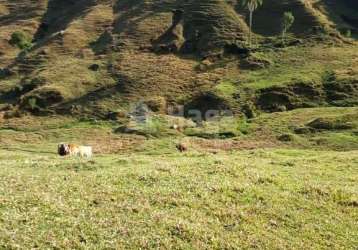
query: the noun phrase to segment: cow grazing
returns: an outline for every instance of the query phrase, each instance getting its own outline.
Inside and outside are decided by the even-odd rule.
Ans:
[[[184,152],[188,150],[188,148],[185,144],[181,143],[180,143],[176,145],[176,147],[180,152]]]
[[[89,158],[92,157],[93,153],[92,151],[92,147],[88,146],[81,146],[73,144],[59,144],[58,147],[58,154],[61,156],[67,156],[65,155],[73,156],[77,156]]]

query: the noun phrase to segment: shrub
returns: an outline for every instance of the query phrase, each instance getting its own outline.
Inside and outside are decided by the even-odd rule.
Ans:
[[[332,70],[326,70],[323,74],[321,78],[322,78],[322,81],[324,84],[327,83],[335,82],[337,78],[336,75],[336,73]]]
[[[250,125],[248,124],[246,119],[241,119],[237,121],[237,130],[241,132],[242,134],[246,135],[250,133]]]
[[[29,98],[28,100],[28,104],[31,110],[34,110],[37,106],[37,102],[36,98]]]
[[[256,109],[255,105],[251,102],[248,102],[242,106],[242,111],[248,119],[252,119],[252,118],[256,117]]]
[[[29,50],[32,46],[31,40],[30,39],[24,32],[20,31],[15,31],[11,36],[11,38],[9,42],[12,46],[15,46],[22,50]]]
[[[296,139],[295,135],[291,134],[283,134],[281,135],[280,135],[276,138],[280,141],[285,142],[292,142],[296,140]]]
[[[349,38],[351,38],[352,34],[351,30],[349,29],[348,28],[345,32],[345,36]]]
[[[11,70],[7,68],[6,68],[1,69],[0,67],[0,78],[5,78],[10,76],[14,74],[15,73]]]

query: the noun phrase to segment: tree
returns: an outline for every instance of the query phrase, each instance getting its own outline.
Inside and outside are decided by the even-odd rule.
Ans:
[[[249,45],[251,48],[252,34],[252,27],[253,13],[259,6],[263,4],[263,0],[243,0],[242,2],[243,6],[247,7],[247,10],[248,8],[250,14],[249,21]]]
[[[295,18],[291,12],[285,12],[282,19],[282,42],[284,45],[284,39],[287,32],[291,27],[295,20]]]

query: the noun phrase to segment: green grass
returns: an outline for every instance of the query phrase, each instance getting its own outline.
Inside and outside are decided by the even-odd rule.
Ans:
[[[346,149],[352,148],[356,148],[358,144],[358,136],[355,134],[348,132],[344,132],[328,133],[327,132],[317,135],[313,136],[308,140],[318,145],[322,145],[323,147],[327,147],[338,150],[342,148],[343,144]]]
[[[290,47],[277,51],[269,51],[262,53],[264,57],[273,62],[272,65],[264,69],[252,71],[253,70],[245,70],[238,77],[243,87],[255,89],[260,89],[275,86],[284,86],[294,82],[321,83],[322,74],[329,70],[336,70],[340,71],[355,67],[355,57],[356,45],[343,47],[332,47],[314,44],[305,46]],[[324,57],[320,56],[324,53]]]
[[[235,94],[237,93],[237,86],[231,82],[229,81],[224,81],[219,84],[215,86],[215,90],[219,93],[217,94],[227,97],[231,97]]]
[[[340,125],[344,121],[351,126],[343,129],[333,127],[329,129],[317,129],[311,132],[295,135],[297,140],[289,143],[291,146],[303,148],[314,148],[338,150],[354,150],[358,149],[358,138],[354,132],[357,120],[358,111],[356,107],[350,108],[321,108],[299,109],[287,112],[268,114],[264,114],[250,121],[249,132],[250,130],[249,136],[254,138],[259,137],[271,138],[273,140],[281,135],[295,133],[296,128],[302,128],[309,127],[309,125],[313,120],[324,118],[324,120],[333,121]]]
[[[189,136],[193,136],[210,139],[216,139],[220,138],[222,139],[241,136],[248,133],[249,127],[245,119],[237,117],[225,117],[215,120],[203,122],[202,126],[191,128],[186,129],[184,133]]]
[[[1,143],[0,152],[0,248],[8,249],[19,248],[97,249],[110,248],[167,248],[186,249],[190,248],[297,249],[355,249],[358,243],[358,185],[358,145],[356,129],[325,130],[306,135],[294,135],[296,141],[281,143],[277,142],[276,137],[283,134],[293,134],[293,126],[304,126],[318,117],[334,120],[351,120],[357,113],[357,108],[318,108],[262,115],[245,123],[238,118],[222,120],[221,128],[237,132],[236,138],[223,140],[216,137],[210,140],[193,137],[189,138],[179,134],[151,139],[134,135],[116,134],[112,131],[119,125],[114,122],[82,121],[66,117],[39,118],[31,117],[10,120],[1,124],[0,135]],[[95,152],[94,159],[61,158],[55,154],[58,142],[72,142],[93,145]],[[240,150],[227,146],[234,141],[241,147],[248,141],[270,140],[274,145],[272,149],[260,147],[258,143],[250,150]],[[217,134],[215,122],[211,122],[197,129],[199,133]],[[181,154],[174,148],[177,142],[183,142],[189,146],[189,151]],[[208,145],[220,147],[211,151]]]
[[[355,152],[341,153],[326,151],[294,150],[259,150],[223,153],[215,155],[193,151],[182,155],[172,150],[163,156],[144,153],[111,155],[98,155],[93,160],[61,159],[54,154],[34,153],[0,150],[0,162],[2,167],[0,173],[0,245],[4,248],[84,248],[89,249],[110,248],[257,248],[354,249],[358,243],[356,206],[358,201],[357,173],[358,158]]]

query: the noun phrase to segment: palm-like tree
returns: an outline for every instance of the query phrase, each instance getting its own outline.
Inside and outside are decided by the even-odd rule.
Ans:
[[[293,12],[285,12],[282,18],[282,42],[283,46],[285,42],[284,40],[286,33],[291,27],[293,24],[295,20],[295,18],[292,13]]]
[[[263,4],[263,0],[242,0],[243,7],[244,6],[248,8],[250,15],[249,20],[250,18],[249,23],[250,28],[249,31],[249,45],[251,48],[252,32],[252,27],[253,13],[259,6]]]

